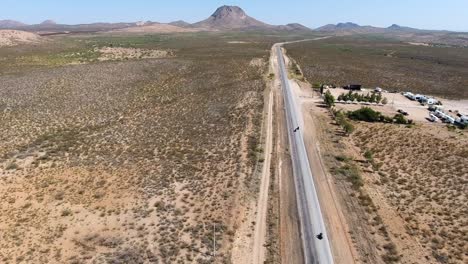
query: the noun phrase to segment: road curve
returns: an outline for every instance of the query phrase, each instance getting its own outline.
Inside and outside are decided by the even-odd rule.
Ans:
[[[304,260],[305,264],[314,263],[328,264],[334,263],[329,241],[318,198],[315,187],[304,141],[301,127],[295,132],[293,131],[303,123],[302,116],[298,112],[300,108],[296,106],[295,100],[291,89],[289,85],[288,74],[285,65],[284,57],[281,48],[282,43],[275,44],[277,51],[279,69],[282,88],[284,95],[288,134],[293,170],[294,180],[296,189],[297,203],[299,215],[303,250]],[[316,235],[323,233],[323,239],[319,240]]]

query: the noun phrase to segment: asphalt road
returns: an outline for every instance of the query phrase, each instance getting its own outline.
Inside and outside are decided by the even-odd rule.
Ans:
[[[304,143],[302,130],[301,126],[295,133],[294,131],[299,125],[303,123],[300,119],[303,117],[298,112],[301,107],[296,107],[295,100],[289,85],[288,76],[282,51],[280,45],[276,46],[282,88],[284,95],[286,115],[290,148],[297,199],[298,208],[304,257],[304,263],[319,263],[323,264],[328,263],[334,263],[324,222],[309,163],[306,148]],[[323,236],[321,240],[316,237],[322,232]]]

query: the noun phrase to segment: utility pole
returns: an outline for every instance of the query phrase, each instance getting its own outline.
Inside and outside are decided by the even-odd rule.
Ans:
[[[213,226],[213,258],[217,257],[216,256],[216,223],[214,223]]]

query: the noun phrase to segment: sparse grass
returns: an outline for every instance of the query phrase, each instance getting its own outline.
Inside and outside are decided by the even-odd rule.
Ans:
[[[48,47],[38,47],[34,50],[0,49],[0,55],[7,54],[0,66],[0,166],[9,177],[0,177],[0,198],[8,203],[0,209],[0,222],[5,223],[0,244],[0,254],[8,263],[23,257],[25,262],[35,263],[46,257],[59,263],[70,262],[81,263],[93,258],[107,261],[181,263],[190,258],[201,263],[214,261],[208,253],[212,246],[212,223],[217,222],[216,238],[220,261],[224,261],[229,255],[231,241],[225,230],[234,230],[235,209],[253,181],[253,166],[263,151],[259,146],[259,133],[262,115],[265,66],[251,66],[252,59],[267,59],[272,42],[278,40],[246,35],[201,34],[195,35],[119,36],[86,36],[70,38],[58,38]],[[174,58],[98,62],[94,53],[83,52],[111,45],[115,47],[166,50],[174,50]],[[226,40],[234,37],[259,39],[247,45],[226,45]],[[63,241],[72,242],[72,251],[63,251]],[[65,65],[72,61],[85,60],[85,65]],[[23,169],[19,172],[10,165],[12,160]],[[38,248],[25,257],[22,253]],[[40,58],[31,62],[26,58]],[[32,226],[37,232],[28,232]]]
[[[317,41],[303,42],[286,45],[288,52],[301,66],[304,75],[310,82],[325,83],[334,83],[338,85],[347,85],[351,83],[359,83],[369,88],[380,87],[390,90],[396,89],[400,91],[410,90],[419,93],[425,93],[458,99],[463,98],[468,98],[468,53],[465,48],[453,47],[426,47],[416,46],[385,38],[374,38],[370,36],[351,36],[347,37],[336,37]]]
[[[417,127],[411,130],[401,127],[379,124],[361,124],[354,140],[361,149],[371,149],[373,162],[378,167],[380,182],[384,193],[388,200],[393,206],[398,207],[407,225],[407,232],[432,251],[432,255],[437,262],[458,263],[463,263],[463,255],[456,253],[464,251],[462,247],[463,235],[454,230],[461,230],[463,223],[463,204],[466,199],[463,188],[467,180],[468,171],[466,167],[453,165],[468,162],[464,150],[468,148],[466,135],[459,135],[459,138],[453,138],[452,133],[441,127],[432,128],[433,131],[428,131],[426,127]],[[388,250],[384,257],[387,262],[398,262],[399,256]],[[433,227],[438,226],[443,227],[442,235],[438,235],[438,229],[427,229],[423,226]],[[449,238],[452,243],[447,243],[444,238]],[[414,200],[420,201],[415,205]],[[445,252],[454,252],[449,255]]]

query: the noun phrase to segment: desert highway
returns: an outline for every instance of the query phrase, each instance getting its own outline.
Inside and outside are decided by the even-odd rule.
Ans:
[[[289,83],[288,76],[283,55],[281,48],[281,44],[276,44],[280,76],[282,88],[284,95],[288,134],[295,186],[298,210],[299,214],[304,263],[319,263],[323,264],[334,263],[331,251],[327,233],[323,219],[319,202],[308,159],[307,152],[304,142],[301,124],[303,123],[301,114],[299,112],[301,107],[296,107],[295,99]],[[324,236],[321,239],[316,238],[320,233]],[[295,129],[299,127],[299,130]]]

